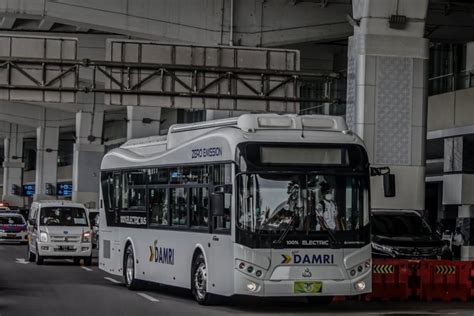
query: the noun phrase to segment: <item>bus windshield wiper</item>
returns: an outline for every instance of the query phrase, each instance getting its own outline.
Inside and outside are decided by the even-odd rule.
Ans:
[[[327,228],[326,230],[328,233],[329,238],[332,243],[332,244],[335,248],[339,243],[337,240],[335,235],[333,231],[331,229],[330,230],[327,222],[324,218],[324,216],[319,216],[319,217],[323,222],[326,228]]]
[[[273,241],[273,244],[277,245],[281,245],[281,244],[286,237],[290,230],[293,226],[294,221],[298,213],[294,212],[291,217],[289,223],[287,227],[280,236],[277,240]]]

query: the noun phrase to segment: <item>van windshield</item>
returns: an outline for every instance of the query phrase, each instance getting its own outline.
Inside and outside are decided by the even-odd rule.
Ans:
[[[51,226],[87,226],[87,218],[86,214],[85,209],[81,208],[71,207],[46,207],[41,209],[40,221],[40,225]]]

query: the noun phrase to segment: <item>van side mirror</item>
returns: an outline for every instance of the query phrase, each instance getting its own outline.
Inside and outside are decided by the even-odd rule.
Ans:
[[[211,206],[210,204],[211,210],[211,215],[215,217],[220,216],[224,216],[224,209],[225,205],[224,198],[225,196],[223,192],[213,192],[211,195]]]
[[[35,219],[29,219],[28,221],[31,226],[35,227],[36,225]]]
[[[386,197],[395,197],[396,193],[395,176],[394,174],[387,173],[383,175],[383,179],[384,195]]]

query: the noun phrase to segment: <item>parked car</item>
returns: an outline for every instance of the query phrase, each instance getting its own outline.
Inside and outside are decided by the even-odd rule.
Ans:
[[[92,234],[86,209],[82,204],[65,201],[44,201],[33,203],[30,210],[28,222],[28,229],[29,239],[27,255],[27,259],[31,262],[36,261],[37,264],[43,264],[44,259],[51,258],[69,258],[73,259],[75,263],[79,263],[82,258],[84,261],[85,265],[90,265],[92,260]]]
[[[25,220],[23,216],[17,213],[5,212],[0,211],[0,241],[7,241],[12,242],[27,243],[27,225]]]
[[[439,235],[432,231],[430,227],[418,212],[410,210],[399,210],[395,211],[377,210],[372,210],[372,247],[373,257],[420,259],[431,259],[442,258],[446,259],[453,255],[446,248],[444,243]]]

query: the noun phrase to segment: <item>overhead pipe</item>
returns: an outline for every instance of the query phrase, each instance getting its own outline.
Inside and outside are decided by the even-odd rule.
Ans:
[[[233,38],[234,16],[234,0],[230,0],[230,27],[229,42],[229,46],[233,46]]]

